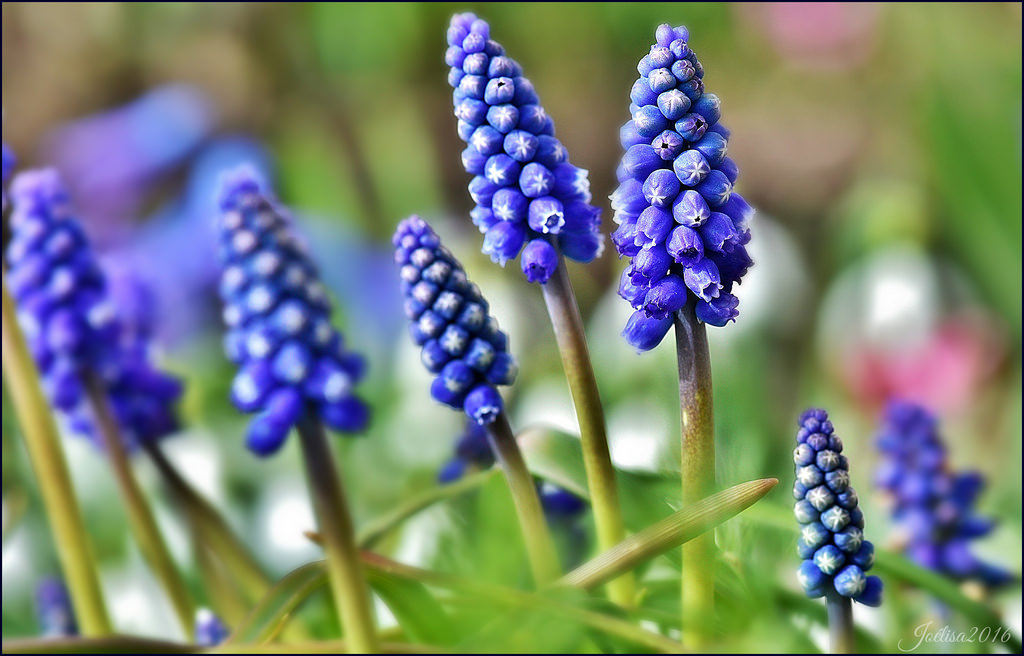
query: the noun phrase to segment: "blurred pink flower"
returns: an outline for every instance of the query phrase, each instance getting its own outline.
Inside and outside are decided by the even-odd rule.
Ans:
[[[899,398],[955,413],[971,404],[986,381],[996,370],[1004,355],[1002,335],[990,321],[979,315],[965,313],[949,317],[941,321],[933,332],[917,343],[899,348],[887,348],[864,341],[853,344],[845,353],[838,373],[845,386],[860,400],[869,405],[879,405],[891,398]]]
[[[766,36],[779,55],[795,64],[813,68],[832,69],[844,69],[854,67],[867,59],[874,47],[879,6],[873,3],[752,3],[739,5],[740,14]]]

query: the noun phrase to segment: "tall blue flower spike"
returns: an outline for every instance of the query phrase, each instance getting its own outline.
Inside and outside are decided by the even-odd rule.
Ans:
[[[194,631],[196,644],[203,647],[214,647],[220,644],[226,640],[230,633],[228,629],[216,614],[208,608],[202,607],[197,609],[196,614]]]
[[[174,406],[183,389],[176,379],[152,367],[145,343],[127,334],[116,307],[109,298],[105,278],[94,257],[85,234],[72,215],[69,198],[55,169],[21,172],[12,183],[13,214],[11,218],[12,238],[6,252],[11,293],[18,303],[18,318],[52,403],[63,414],[71,431],[98,442],[84,387],[84,375],[94,374],[104,386],[127,448],[168,435],[178,428]]]
[[[483,252],[502,265],[522,254],[521,267],[529,282],[546,283],[558,265],[558,248],[567,258],[586,263],[599,256],[604,246],[600,226],[600,209],[592,205],[587,171],[571,165],[565,147],[555,138],[553,121],[546,114],[530,81],[524,77],[521,66],[490,38],[489,24],[469,12],[452,17],[447,33],[446,63],[450,66],[449,82],[453,89],[454,114],[458,119],[458,134],[467,145],[461,156],[465,170],[474,177],[468,187],[476,206],[470,216],[484,235]]]
[[[793,493],[795,499],[794,514],[802,528],[798,544],[798,552],[803,561],[798,571],[800,582],[809,597],[822,597],[831,588],[840,595],[870,606],[877,606],[881,604],[882,582],[877,576],[866,576],[874,561],[874,546],[864,538],[864,517],[858,506],[858,496],[851,486],[847,458],[842,455],[843,445],[825,411],[820,409],[808,409],[800,418],[794,457],[796,477]]]
[[[704,91],[704,68],[688,45],[688,29],[661,25],[656,30],[656,42],[638,64],[639,75],[630,92],[632,118],[620,129],[620,140],[625,151],[616,174],[620,184],[611,197],[617,229],[610,235],[620,255],[631,258],[631,266],[623,272],[618,293],[635,308],[622,335],[641,352],[658,346],[671,325],[674,313],[693,302],[698,320],[720,327],[738,316],[738,300],[731,292],[752,263],[744,246],[750,241],[748,222],[754,210],[733,189],[739,169],[726,154],[729,131],[719,122],[721,108],[718,96]]]
[[[79,631],[74,611],[68,591],[63,582],[57,578],[45,578],[39,582],[36,588],[36,615],[41,635],[50,638],[77,636]]]
[[[909,402],[893,401],[888,405],[876,443],[883,458],[876,472],[876,484],[891,496],[893,517],[896,525],[905,539],[905,555],[920,565],[959,580],[976,580],[992,588],[1012,581],[1008,571],[980,560],[970,550],[970,542],[986,535],[995,527],[995,521],[976,515],[973,506],[984,485],[983,477],[978,472],[955,472],[951,470],[946,449],[938,432],[938,419],[925,408]]]
[[[462,266],[441,243],[440,239],[430,226],[417,215],[400,222],[392,240],[395,250],[395,261],[400,270],[402,292],[405,297],[405,312],[411,323],[410,332],[415,343],[422,347],[421,358],[428,370],[436,376],[431,387],[431,394],[437,401],[464,412],[481,426],[493,422],[503,410],[503,401],[495,386],[512,384],[518,372],[517,362],[508,351],[508,337],[499,328],[477,286],[469,282]]]
[[[362,357],[346,349],[341,336],[330,323],[331,306],[315,266],[292,232],[289,220],[263,189],[254,170],[245,165],[225,175],[220,193],[219,252],[223,270],[220,286],[224,320],[228,328],[224,343],[227,356],[239,367],[231,388],[232,401],[241,412],[257,414],[248,427],[247,445],[256,455],[265,456],[278,452],[291,430],[307,412],[313,412],[329,427],[346,433],[364,430],[369,420],[369,409],[353,390],[366,371]]]

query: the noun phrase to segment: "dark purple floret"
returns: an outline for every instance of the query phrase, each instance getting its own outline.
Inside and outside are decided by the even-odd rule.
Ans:
[[[225,176],[220,196],[219,249],[223,269],[220,286],[224,320],[227,325],[225,349],[229,358],[239,367],[230,391],[234,403],[242,412],[258,414],[250,424],[247,440],[250,449],[262,457],[280,450],[291,428],[307,413],[313,413],[330,428],[350,434],[365,429],[369,419],[369,408],[355,395],[354,388],[364,374],[365,364],[361,356],[347,349],[342,338],[330,322],[331,306],[314,264],[293,233],[288,218],[264,190],[252,168],[244,166]]]
[[[675,312],[692,302],[699,320],[718,327],[736,319],[738,300],[731,292],[752,263],[744,247],[750,239],[747,224],[752,210],[733,189],[738,170],[726,154],[728,132],[719,122],[722,104],[716,95],[704,91],[702,66],[688,45],[687,28],[662,25],[657,30],[657,41],[636,67],[640,73],[630,92],[632,118],[619,130],[624,153],[617,174],[620,185],[611,197],[617,229],[611,237],[620,255],[633,259],[629,271],[638,290],[628,289],[625,296],[635,311],[622,335],[641,352],[659,345]],[[677,280],[688,289],[680,304],[674,294],[679,285],[666,285],[665,280]],[[660,300],[668,289],[674,290],[671,302],[651,302],[648,289]]]
[[[399,268],[406,312],[413,341],[422,348],[421,357],[424,366],[436,376],[431,386],[431,394],[437,401],[464,412],[481,426],[493,422],[503,409],[503,401],[495,386],[512,384],[516,376],[517,364],[507,349],[507,336],[498,328],[496,320],[489,315],[487,303],[476,286],[468,281],[463,267],[441,243],[440,238],[427,223],[416,215],[403,221],[398,227],[392,239],[395,250],[395,262]]]
[[[874,546],[864,538],[864,519],[858,505],[856,493],[850,485],[849,467],[846,457],[842,455],[843,445],[823,409],[809,409],[803,413],[798,423],[797,444],[793,454],[796,477],[793,494],[795,499],[794,514],[801,528],[797,551],[803,561],[798,571],[800,581],[808,597],[822,597],[830,588],[840,595],[870,606],[878,606],[881,602],[882,583],[878,577],[866,575],[874,563]]]
[[[1012,576],[1005,569],[984,562],[970,551],[970,542],[988,534],[994,527],[994,522],[975,514],[974,504],[984,485],[984,478],[978,472],[956,472],[951,469],[946,449],[938,430],[938,419],[924,407],[910,402],[894,401],[887,406],[876,444],[883,457],[876,472],[876,484],[891,496],[894,522],[902,536],[905,554],[920,565],[959,580],[975,580],[987,586],[994,587],[1011,582]]]
[[[592,205],[587,172],[570,164],[565,147],[554,137],[554,125],[541,106],[531,83],[522,74],[521,65],[505,55],[502,47],[490,39],[488,23],[468,13],[454,16],[447,32],[446,63],[451,67],[448,78],[453,91],[454,113],[458,120],[458,133],[468,146],[462,154],[463,166],[473,177],[468,189],[476,205],[472,220],[485,234],[483,252],[502,265],[518,256],[526,245],[521,268],[530,282],[546,283],[554,271],[558,248],[567,258],[586,263],[600,255],[604,243],[600,230],[600,209]],[[540,240],[550,245],[548,250],[536,245]]]
[[[22,172],[12,182],[11,240],[6,251],[10,291],[18,305],[18,319],[42,377],[48,395],[73,433],[98,441],[85,391],[86,377],[92,376],[103,386],[127,448],[174,433],[178,425],[174,406],[183,391],[178,380],[156,369],[149,359],[149,334],[134,330],[123,309],[114,303],[107,286],[106,277],[96,261],[87,238],[72,213],[68,195],[55,169]]]

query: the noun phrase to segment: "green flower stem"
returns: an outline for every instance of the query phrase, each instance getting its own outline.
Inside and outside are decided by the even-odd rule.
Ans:
[[[83,375],[87,397],[93,412],[97,430],[103,443],[109,463],[125,504],[130,527],[142,554],[167,594],[184,632],[192,638],[194,631],[195,608],[186,584],[173,560],[157,525],[155,518],[133,473],[118,425],[113,415],[104,386],[95,373],[86,371]]]
[[[849,654],[856,653],[856,645],[852,612],[852,604],[851,599],[842,596],[830,589],[826,594],[830,644],[830,652],[836,654]]]
[[[330,583],[350,653],[374,653],[377,647],[369,590],[360,562],[352,520],[343,489],[323,427],[308,410],[297,426],[320,534],[323,538]]]
[[[71,481],[56,425],[41,389],[38,374],[17,321],[14,303],[8,292],[5,272],[2,279],[2,368],[25,440],[25,444],[38,484],[58,555],[80,627],[85,635],[95,637],[112,634],[112,627],[103,597],[96,563]]]
[[[683,509],[715,492],[715,455],[710,357],[704,324],[696,318],[694,305],[692,301],[676,314],[674,322],[677,350],[681,423],[681,476]],[[713,625],[715,554],[714,531],[684,544],[682,550],[681,589],[682,629],[685,643],[695,649],[707,648],[709,639],[708,628]]]
[[[777,479],[769,478],[742,483],[686,507],[635,534],[580,566],[562,578],[559,583],[588,589],[596,586],[679,545],[692,540],[749,507],[765,495],[778,483]]]
[[[535,583],[540,586],[555,580],[560,574],[557,553],[540,502],[533,478],[528,470],[506,415],[503,411],[495,421],[487,425],[487,436],[493,452],[506,477],[515,505]]]
[[[272,582],[250,551],[241,542],[218,511],[183,478],[178,470],[167,458],[157,443],[148,442],[143,445],[146,452],[176,499],[182,506],[200,541],[219,556],[222,563],[231,573],[233,577],[243,588],[251,600],[260,599],[271,586]]]
[[[615,473],[609,450],[604,413],[588,349],[582,320],[563,256],[559,255],[558,265],[551,279],[541,287],[554,331],[579,422],[583,457],[599,549],[606,551],[624,539],[626,534],[620,507]],[[635,601],[635,580],[630,572],[608,583],[608,595],[613,602],[624,607],[630,607]]]

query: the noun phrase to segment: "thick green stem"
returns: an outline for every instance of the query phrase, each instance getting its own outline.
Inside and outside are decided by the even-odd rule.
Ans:
[[[218,511],[184,479],[155,442],[146,442],[143,446],[178,503],[182,506],[197,535],[198,539],[220,556],[223,564],[245,591],[250,600],[261,599],[273,583],[252,554],[241,542]]]
[[[625,538],[625,531],[619,502],[616,478],[609,450],[604,413],[588,349],[582,320],[563,257],[559,254],[559,263],[551,279],[541,287],[555,334],[579,423],[583,457],[599,549],[608,550]],[[635,594],[635,581],[631,572],[608,582],[608,596],[614,603],[626,607],[633,605]]]
[[[14,303],[7,290],[5,272],[2,284],[2,367],[19,422],[25,436],[25,445],[37,481],[63,573],[80,627],[86,636],[98,637],[112,634],[112,627],[103,597],[96,563],[69,475],[56,424],[41,389],[38,374],[17,321]]]
[[[715,452],[713,423],[711,367],[705,327],[696,317],[692,301],[676,314],[674,323],[677,349],[681,422],[681,466],[682,502],[684,508],[715,492]],[[714,615],[714,577],[715,553],[714,530],[685,544],[682,549],[681,599],[683,640],[691,649],[707,648]]]
[[[514,502],[524,539],[528,557],[536,585],[541,586],[559,577],[558,556],[543,511],[533,478],[527,468],[506,415],[501,413],[496,420],[487,426],[487,434],[493,452],[506,477]]]
[[[377,648],[369,591],[360,561],[353,524],[340,479],[322,426],[308,410],[297,426],[320,533],[323,538],[330,583],[345,635],[346,642],[351,653],[374,653]]]
[[[844,597],[834,591],[830,590],[826,592],[830,645],[830,652],[836,654],[849,654],[856,653],[856,645],[852,612],[852,604],[851,599]]]
[[[93,373],[86,370],[83,374],[87,396],[92,409],[97,431],[101,437],[111,468],[125,504],[130,527],[142,554],[167,594],[185,634],[191,638],[194,631],[195,608],[185,582],[175,564],[157,525],[155,518],[133,473],[118,424],[113,415],[103,382]]]

